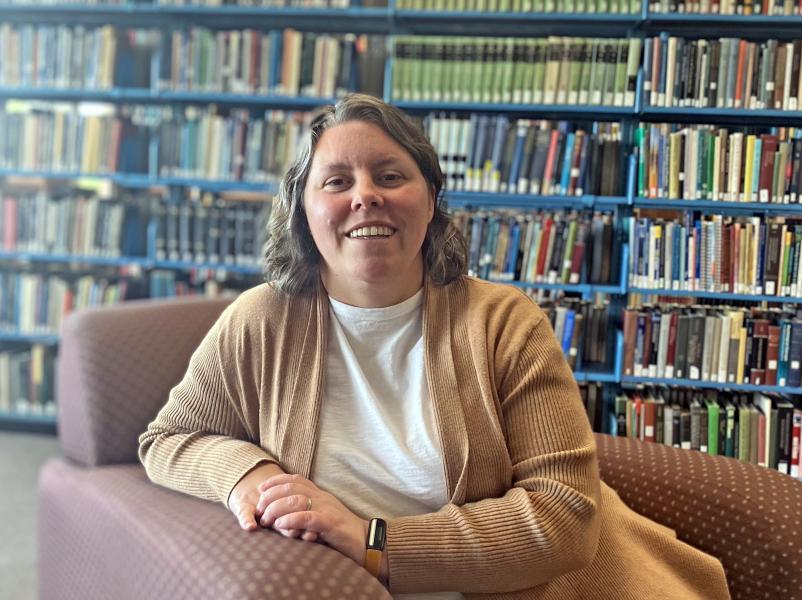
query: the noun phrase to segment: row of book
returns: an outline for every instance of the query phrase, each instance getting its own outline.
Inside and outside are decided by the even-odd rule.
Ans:
[[[706,215],[698,216],[686,211],[681,219],[671,220],[634,216],[629,223],[630,263],[630,285],[634,287],[661,290],[691,290],[718,293],[750,294],[782,297],[798,297],[802,292],[802,222],[781,217],[734,217],[718,215]]]
[[[646,104],[663,107],[728,108],[796,110],[802,105],[800,69],[800,58],[802,54],[802,40],[779,42],[775,40],[757,42],[736,38],[686,40],[663,33],[658,37],[646,39],[644,44],[643,73],[644,100]]]
[[[252,30],[229,30],[221,31],[194,27],[188,30],[159,35],[159,54],[158,89],[251,94],[270,94],[332,98],[350,91],[362,91],[381,96],[386,48],[385,37],[348,34],[333,35],[304,32],[289,29],[264,32]]]
[[[4,22],[0,28],[0,85],[7,86],[78,88],[93,89],[108,89],[114,86],[117,46],[117,32],[110,26],[93,28],[57,26],[14,25]]]
[[[55,380],[56,366],[58,358],[55,347],[38,344],[34,344],[28,347],[9,350],[0,350],[0,414],[42,415],[55,416],[56,412],[55,397]]]
[[[802,407],[797,400],[777,394],[741,394],[715,390],[704,391],[647,387],[643,389],[622,391],[615,399],[615,413],[616,433],[621,436],[734,458],[759,466],[773,469],[796,478],[802,477],[800,470],[800,437],[802,433]]]
[[[228,115],[218,114],[213,107],[206,109],[189,106],[182,109],[165,109],[157,131],[158,153],[156,164],[149,164],[149,172],[157,171],[161,176],[188,177],[274,182],[281,177],[295,155],[301,135],[309,126],[311,113],[268,110],[260,117],[253,117],[248,110],[232,109]]]
[[[0,329],[23,334],[56,334],[60,329],[64,317],[72,311],[81,308],[121,302],[128,298],[128,278],[123,278],[116,282],[106,278],[87,275],[71,280],[59,275],[40,273],[0,271]]]
[[[424,118],[424,128],[438,154],[448,190],[495,192],[519,194],[580,196],[584,194],[619,196],[625,194],[625,148],[621,140],[621,131],[619,123],[571,123],[560,121],[518,119],[474,113],[467,119],[453,114],[437,113]]]
[[[624,341],[623,369],[626,376],[674,379],[689,379],[728,384],[776,385],[798,388],[802,385],[800,366],[802,359],[802,320],[795,318],[793,313],[742,309],[723,309],[702,306],[681,308],[643,306],[625,309],[623,319]]]
[[[91,275],[70,274],[63,272],[45,272],[0,270],[0,331],[29,335],[58,335],[64,318],[74,310],[90,307],[116,304],[127,300],[145,298],[161,298],[191,295],[203,295],[210,297],[234,294],[253,285],[253,277],[229,277],[213,270],[178,273],[174,271],[157,269],[144,273],[134,270],[105,268],[93,270]]]
[[[768,129],[740,128],[736,131],[712,125],[696,125],[641,123],[635,133],[635,143],[638,150],[638,195],[650,198],[699,199],[735,202],[798,203],[802,182],[802,134],[798,128],[775,127]]]
[[[278,180],[295,154],[299,136],[308,124],[310,113],[267,110],[257,118],[247,110],[237,109],[219,115],[215,107],[134,107],[91,104],[91,114],[84,104],[72,104],[8,101],[4,110],[0,110],[0,168],[95,174],[107,174],[117,172],[168,176],[272,182]]]
[[[749,16],[753,15],[782,16],[802,15],[802,2],[791,0],[649,0],[649,11],[659,13],[719,14],[724,15],[738,15]]]
[[[641,0],[436,0],[432,1],[422,0],[397,0],[395,6],[397,10],[479,12],[552,13],[597,13],[630,14],[640,13],[641,7]]]
[[[177,261],[224,266],[258,267],[267,233],[270,202],[225,200],[208,193],[197,198],[168,202],[157,195],[131,194],[117,200],[104,199],[85,193],[58,195],[39,193],[7,194],[0,198],[0,250],[7,252],[21,252],[92,257],[152,257],[159,261]]]
[[[54,196],[44,191],[34,193],[10,194],[6,192],[0,198],[0,249],[5,252],[24,252],[69,255],[113,257],[124,256],[143,256],[146,250],[147,217],[144,213],[147,205],[141,197],[131,196],[115,201],[84,193],[72,193]]]
[[[165,203],[160,201],[153,202],[151,206],[153,247],[156,260],[182,261],[200,264],[229,265],[255,268],[261,265],[263,247],[267,237],[267,225],[271,206],[270,202],[250,201],[236,202],[226,201],[205,193],[201,198],[191,201]]]
[[[403,101],[452,101],[457,102],[563,104],[622,106],[634,106],[642,39],[586,38],[552,36],[538,39],[419,36],[398,36],[393,38],[392,99]]]
[[[556,338],[561,345],[565,358],[573,370],[590,366],[608,368],[608,358],[611,354],[608,347],[609,305],[605,302],[591,302],[574,298],[565,297],[556,302],[542,303],[541,307],[549,319]]]
[[[613,273],[612,257],[613,225],[611,214],[601,212],[553,211],[478,211],[456,210],[451,212],[456,226],[466,238],[469,248],[468,273],[482,278],[530,283],[559,283],[566,284],[591,283],[609,283]]]

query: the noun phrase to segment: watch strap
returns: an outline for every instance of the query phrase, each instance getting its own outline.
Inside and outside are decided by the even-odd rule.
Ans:
[[[379,577],[386,536],[386,523],[383,519],[377,518],[370,519],[366,543],[366,550],[364,562],[364,567],[375,577]]]

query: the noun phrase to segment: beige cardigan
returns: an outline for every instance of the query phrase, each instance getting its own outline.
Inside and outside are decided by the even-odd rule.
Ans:
[[[543,598],[563,600],[574,598],[704,598],[710,600],[729,597],[722,567],[717,560],[676,539],[674,532],[631,511],[599,477],[593,437],[573,377],[542,311],[518,290],[466,277],[445,287],[425,285],[423,327],[426,372],[441,442],[450,503],[433,513],[388,520],[387,546],[391,593],[459,590],[469,598]],[[262,461],[275,461],[287,472],[309,476],[316,446],[329,316],[326,292],[310,297],[289,297],[264,284],[244,293],[223,313],[194,354],[184,379],[173,389],[166,405],[140,438],[140,457],[152,481],[192,495],[224,503],[239,478]]]

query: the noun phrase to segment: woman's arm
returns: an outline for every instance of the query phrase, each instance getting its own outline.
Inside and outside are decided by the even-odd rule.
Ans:
[[[448,504],[436,513],[395,519],[388,522],[387,549],[391,592],[454,590],[475,593],[506,592],[530,588],[587,565],[595,555],[599,531],[598,503],[600,483],[592,433],[571,373],[544,315],[530,303],[517,302],[516,310],[506,316],[510,324],[498,338],[494,369],[508,451],[513,469],[512,486],[503,496],[460,505]]]
[[[167,403],[139,439],[139,456],[153,482],[175,490],[228,505],[229,495],[239,480],[258,465],[277,462],[255,443],[258,438],[258,423],[246,423],[237,385],[229,382],[224,375],[241,372],[241,365],[237,364],[237,353],[244,347],[242,327],[232,323],[230,307],[221,316],[205,337],[192,357],[187,371],[181,382],[172,389]]]

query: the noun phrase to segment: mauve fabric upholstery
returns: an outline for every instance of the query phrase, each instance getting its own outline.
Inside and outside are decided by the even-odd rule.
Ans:
[[[329,547],[286,539],[268,530],[250,534],[239,529],[232,515],[222,506],[179,494],[149,483],[137,457],[137,438],[167,399],[170,388],[181,379],[193,350],[229,301],[202,299],[134,302],[76,313],[64,322],[58,380],[60,437],[67,460],[57,459],[45,464],[40,475],[39,510],[39,580],[41,600],[187,598],[390,598],[384,588],[364,570]],[[733,599],[802,598],[802,526],[795,517],[802,503],[802,484],[776,472],[724,458],[650,443],[596,434],[602,477],[634,510],[677,531],[678,538],[722,559]]]
[[[55,459],[44,465],[40,478],[39,529],[39,583],[41,600],[194,600],[203,599],[236,600],[284,598],[314,600],[321,598],[375,600],[391,598],[388,592],[368,572],[337,551],[323,545],[288,539],[270,530],[241,531],[233,515],[217,504],[193,498],[150,484],[142,467],[132,464],[86,468]]]
[[[596,434],[601,476],[633,510],[676,531],[679,539],[720,559],[725,569],[732,598],[745,600],[772,599],[802,599],[802,522],[797,518],[802,502],[802,483],[776,471],[724,457],[670,447],[666,445]]]
[[[189,298],[164,301],[135,301],[108,307],[93,308],[77,312],[66,319],[62,328],[57,379],[59,436],[64,455],[81,464],[89,466],[138,462],[138,438],[166,401],[170,390],[181,378],[186,370],[189,358],[205,334],[230,300],[214,300]]]

